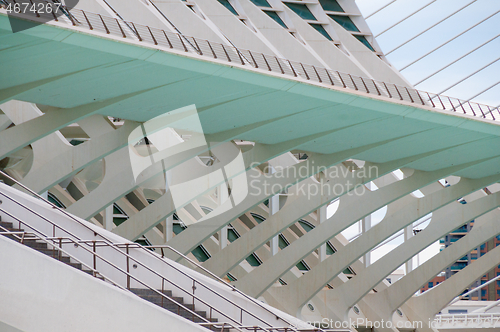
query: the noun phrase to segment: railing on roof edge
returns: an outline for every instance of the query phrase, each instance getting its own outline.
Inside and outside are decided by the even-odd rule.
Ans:
[[[32,15],[19,15],[20,18],[27,18],[32,20],[57,21],[63,21],[74,26],[85,27],[89,29],[111,35],[144,43],[194,54],[267,71],[291,77],[300,78],[310,81],[357,91],[443,110],[466,114],[496,121],[500,121],[500,108],[418,90],[394,84],[357,76],[285,59],[206,40],[188,36],[111,17],[78,9],[66,10],[62,20],[52,13],[42,13],[36,12],[36,17]],[[16,0],[0,0],[6,6],[10,3],[16,3]],[[30,2],[47,2],[44,0],[30,0]]]

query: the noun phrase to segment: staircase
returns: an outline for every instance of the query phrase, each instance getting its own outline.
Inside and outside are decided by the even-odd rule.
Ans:
[[[164,290],[163,294],[174,301],[170,301],[151,289],[131,288],[130,291],[139,297],[174,313],[188,320],[198,323],[202,323],[204,321],[193,313],[195,313],[213,323],[217,323],[219,319],[207,317],[206,311],[196,311],[194,304],[184,304],[184,299],[181,297],[174,297],[171,290]],[[48,244],[40,240],[32,238],[34,234],[26,233],[24,238],[18,233],[25,232],[24,229],[15,228],[13,223],[0,220],[0,232],[6,233],[11,232],[13,234],[1,234],[6,237],[40,252],[65,264],[82,271],[93,276],[93,271],[83,268],[81,263],[72,261],[70,257],[65,255],[55,247],[49,248]],[[222,329],[221,326],[211,326],[207,329],[214,331],[229,332],[229,328]],[[106,279],[98,274],[96,278],[104,280]],[[188,311],[180,306],[181,305],[193,311]]]

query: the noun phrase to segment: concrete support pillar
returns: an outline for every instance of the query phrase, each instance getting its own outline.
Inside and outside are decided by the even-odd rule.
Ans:
[[[412,236],[413,238],[413,224],[410,225],[404,229],[404,241],[407,242]],[[413,270],[413,258],[412,258],[406,262],[405,265],[405,270],[406,274],[407,274]]]
[[[367,231],[371,229],[371,215],[369,215],[364,218],[364,219],[361,220],[362,232],[362,234],[365,234]],[[363,257],[364,260],[363,260],[365,267],[366,267],[370,266],[371,262],[371,253],[369,250]]]
[[[279,194],[278,194],[269,198],[269,216],[276,214],[279,210]],[[279,250],[279,235],[274,236],[276,237],[271,238],[270,243],[270,247],[272,257],[273,256],[277,254]],[[275,173],[275,169],[270,164],[268,167],[268,173],[271,174]]]
[[[324,205],[317,210],[318,221],[320,224],[324,222],[327,218],[326,211],[327,213],[327,205]],[[319,258],[320,262],[325,260],[326,258],[326,242],[319,247]]]
[[[223,184],[217,188],[217,193],[218,205],[221,206],[228,198],[229,197],[228,193],[228,189],[226,183]],[[227,236],[228,232],[228,226],[226,225],[220,230],[219,235],[219,241],[220,249],[223,249],[227,246],[228,242]]]
[[[104,211],[103,226],[106,230],[112,231],[113,225],[113,204],[109,204]]]

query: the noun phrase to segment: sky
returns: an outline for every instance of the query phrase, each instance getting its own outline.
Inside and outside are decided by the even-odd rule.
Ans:
[[[500,0],[397,0],[366,20],[370,28],[388,59],[403,75],[411,83],[421,90],[438,93],[466,100],[471,100],[495,107],[500,106]],[[365,18],[394,0],[355,0]],[[403,234],[371,252],[372,263],[404,243]],[[413,259],[414,265],[422,264],[439,252],[440,244],[435,242],[421,252]],[[353,240],[361,231],[358,222],[341,233],[348,239]],[[381,221],[386,214],[386,206],[372,214],[372,227]],[[337,202],[328,207],[328,217],[334,214],[338,207]],[[429,219],[415,228],[424,229],[431,220],[429,215],[420,220]],[[471,27],[473,28],[440,48],[440,46]],[[420,8],[424,8],[406,20],[402,20]],[[437,50],[419,60],[419,58],[436,49]],[[456,84],[471,74],[475,74],[460,83]],[[444,69],[440,70],[456,60],[459,60]],[[449,16],[443,23],[435,24]],[[493,85],[487,92],[480,93]],[[485,21],[474,27],[472,27],[483,20]],[[413,193],[418,197],[421,193]]]
[[[468,100],[496,83],[497,85],[473,99],[477,102],[496,107],[500,105],[500,1],[496,0],[398,0],[367,19],[368,24],[376,37],[377,41],[391,63],[413,84],[417,83],[485,43],[487,44],[428,79],[416,85],[418,89]],[[355,0],[364,17],[368,16],[393,0]],[[491,15],[493,16],[409,67],[404,67]],[[425,8],[385,32],[384,31],[419,9]],[[449,87],[479,70],[479,72],[454,87]],[[404,43],[429,28],[430,29],[409,42]],[[436,23],[450,15],[452,16],[433,27]],[[404,45],[393,52],[388,52],[403,44]],[[483,69],[490,62],[495,62]],[[463,10],[458,10],[467,5]]]

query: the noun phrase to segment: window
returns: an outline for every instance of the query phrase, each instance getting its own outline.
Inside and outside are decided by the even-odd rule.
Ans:
[[[330,242],[325,243],[327,244],[326,249],[326,253],[327,255],[331,255],[335,253],[335,249],[334,248],[331,244]]]
[[[329,14],[328,16],[331,18],[335,21],[345,29],[349,31],[359,32],[359,30],[350,18],[347,16],[333,15]]]
[[[310,25],[323,35],[326,38],[331,41],[332,41],[332,38],[330,36],[321,24],[310,24]]]
[[[268,2],[267,0],[251,0],[256,6],[265,7],[271,7],[271,6]]]
[[[264,13],[265,13],[279,24],[284,28],[287,29],[289,28],[286,25],[279,16],[276,12],[272,11],[264,11]],[[267,206],[269,205],[269,201],[267,200],[263,203]]]
[[[250,265],[255,267],[261,265],[260,259],[254,254],[252,254],[246,258],[246,260]]]
[[[230,228],[228,230],[228,239],[231,243],[240,237],[240,236],[234,229]]]
[[[235,15],[239,16],[239,15],[234,8],[229,2],[228,0],[218,0],[219,2]]]
[[[374,49],[368,41],[365,36],[362,36],[356,35],[353,37],[355,37],[368,48],[372,51],[376,51]]]
[[[304,220],[300,220],[299,223],[303,228],[306,232],[308,232],[312,230],[313,228],[314,230],[314,226],[310,223]]]
[[[319,1],[324,10],[329,11],[344,12],[344,11],[341,6],[340,6],[336,0],[321,0]]]
[[[300,262],[295,266],[301,271],[309,271],[309,269],[305,263],[306,262],[302,261]]]
[[[433,286],[433,282],[429,282],[428,284],[428,288],[432,288]]]
[[[449,309],[448,312],[450,314],[467,314],[468,311],[465,309]]]
[[[56,196],[49,192],[48,195],[47,200],[53,204],[60,208],[65,208],[64,204],[62,204],[58,198]]]
[[[306,5],[291,3],[286,3],[287,6],[291,9],[298,15],[302,18],[306,20],[314,20],[315,22],[316,18],[314,16],[307,7]]]
[[[282,234],[279,234],[279,241],[278,245],[280,249],[283,249],[289,245],[289,243],[286,239]]]
[[[263,222],[264,220],[265,222],[265,218],[262,217],[262,216],[255,214],[251,213],[253,214],[251,214],[255,221],[259,224]]]
[[[203,262],[210,258],[210,256],[204,247],[200,245],[191,252],[196,258],[199,262]]]

